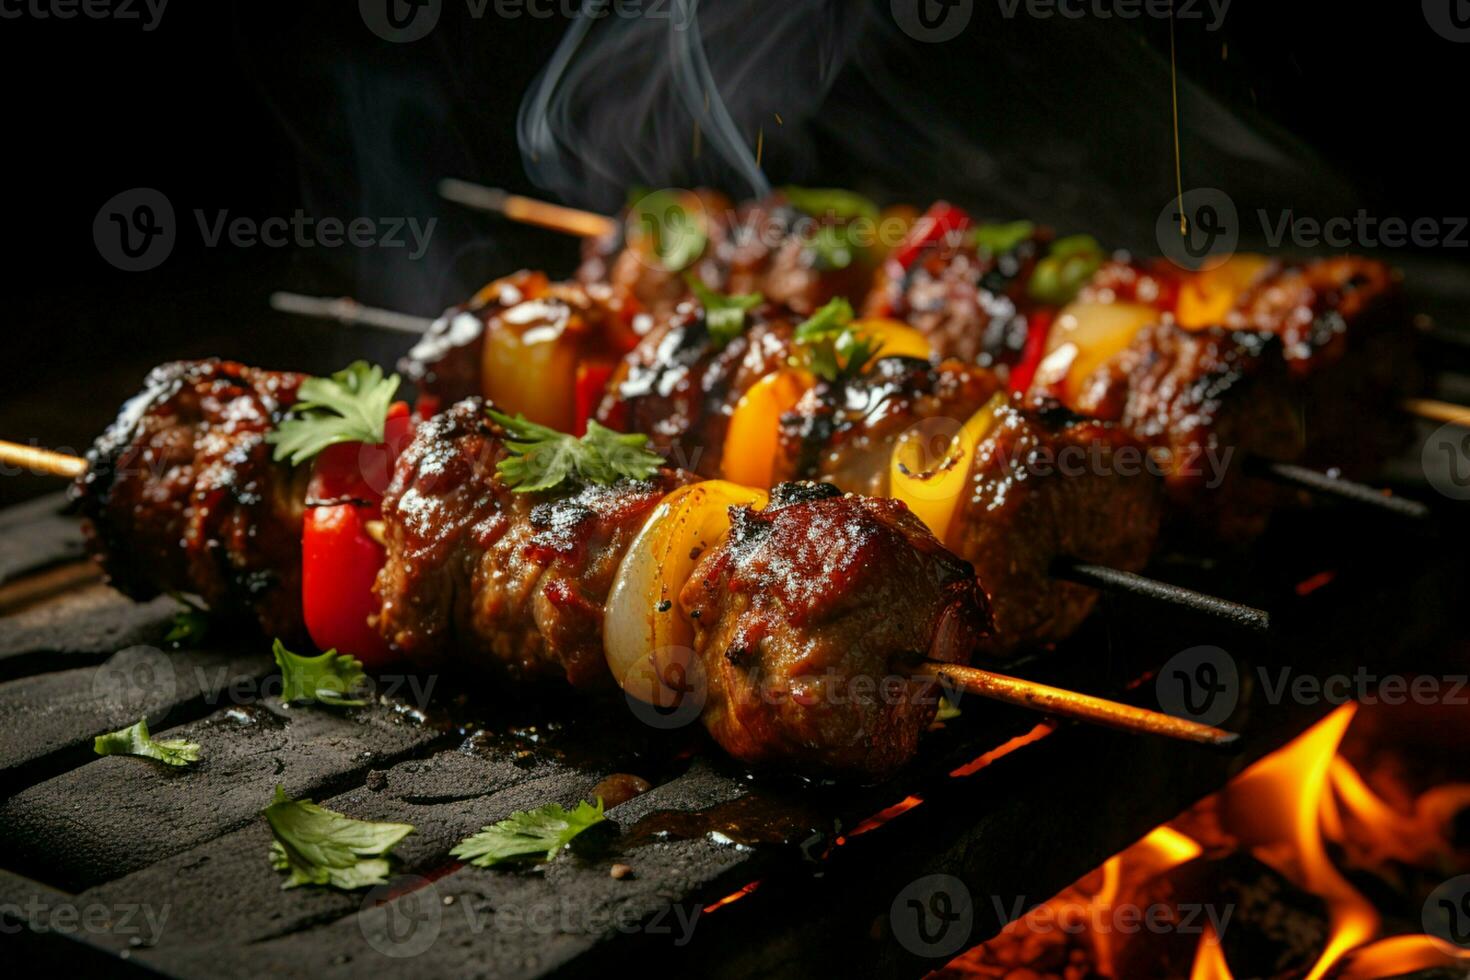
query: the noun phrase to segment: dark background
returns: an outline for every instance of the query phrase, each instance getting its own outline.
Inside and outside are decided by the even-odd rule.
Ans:
[[[389,363],[407,340],[272,314],[266,299],[277,288],[332,295],[429,315],[457,301],[487,278],[530,264],[569,273],[576,243],[467,212],[435,198],[436,179],[453,175],[534,193],[521,162],[513,125],[522,95],[568,25],[566,18],[473,19],[463,0],[448,0],[437,30],[416,44],[390,44],[369,33],[352,3],[282,5],[174,0],[152,33],[133,20],[0,19],[0,77],[5,95],[6,280],[12,295],[0,437],[75,449],[84,447],[153,362],[215,353],[269,366],[325,371],[364,353]],[[1166,23],[998,17],[994,0],[979,0],[970,29],[945,45],[899,44],[900,73],[838,80],[846,105],[868,105],[863,86],[878,86],[903,108],[905,130],[880,117],[858,127],[850,111],[817,117],[806,136],[817,154],[792,166],[779,136],[768,133],[767,166],[774,181],[857,185],[879,197],[926,202],[943,194],[980,207],[1004,201],[1010,218],[1025,213],[1139,248],[1174,186],[1168,110]],[[1464,80],[1470,49],[1435,35],[1415,2],[1347,12],[1343,3],[1235,0],[1219,33],[1206,33],[1198,21],[1178,23],[1179,66],[1185,79],[1229,109],[1238,128],[1219,126],[1188,89],[1185,101],[1184,184],[1228,186],[1245,209],[1261,204],[1330,216],[1363,206],[1376,216],[1445,217],[1470,214],[1464,173]],[[416,263],[401,250],[205,248],[192,213],[196,208],[239,216],[439,217],[430,253]],[[149,272],[121,273],[101,259],[91,236],[94,215],[114,193],[140,186],[163,190],[178,211],[179,241],[166,263]],[[899,142],[940,118],[1003,163],[981,177],[921,139]],[[1247,130],[1274,146],[1291,165],[1278,168],[1233,155],[1232,142]],[[42,479],[0,480],[0,497],[11,500],[49,486]],[[670,179],[702,177],[688,160],[667,159]],[[1464,264],[1464,250],[1443,250],[1435,259]],[[752,25],[774,7],[746,4]],[[813,56],[794,42],[791,59]]]

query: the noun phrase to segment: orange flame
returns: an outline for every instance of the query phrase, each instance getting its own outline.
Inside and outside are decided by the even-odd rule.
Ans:
[[[1227,965],[1220,943],[1219,937],[1212,925],[1207,925],[1198,948],[1191,972],[1189,980],[1233,980],[1233,976]]]
[[[1302,889],[1322,897],[1328,906],[1331,931],[1327,945],[1305,980],[1319,980],[1348,951],[1372,939],[1379,927],[1379,916],[1370,903],[1339,874],[1326,853],[1320,825],[1321,806],[1327,790],[1328,774],[1342,739],[1356,711],[1356,705],[1345,705],[1287,746],[1257,762],[1225,790],[1224,801],[1231,810],[1231,824],[1244,844],[1253,846],[1257,856]]]
[[[1446,944],[1426,935],[1409,935],[1385,939],[1355,951],[1347,958],[1336,980],[1367,980],[1441,968],[1451,968],[1470,964],[1470,952],[1453,949]]]

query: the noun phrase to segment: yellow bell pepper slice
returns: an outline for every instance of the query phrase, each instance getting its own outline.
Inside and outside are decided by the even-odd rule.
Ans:
[[[487,326],[482,356],[481,392],[506,414],[524,414],[529,420],[568,433],[575,425],[575,395],[582,323],[580,315],[561,304],[542,300],[531,300],[512,307],[492,318]]]
[[[794,407],[815,382],[813,376],[803,370],[789,369],[768,374],[750,387],[737,403],[728,425],[721,463],[721,473],[728,480],[745,486],[766,487],[771,486],[778,445],[780,417]]]
[[[1271,260],[1260,254],[1237,254],[1218,266],[1195,274],[1182,284],[1176,314],[1177,323],[1188,329],[1201,329],[1222,324],[1243,293],[1253,285],[1271,264]]]
[[[920,331],[900,321],[886,318],[866,318],[852,321],[849,328],[854,332],[871,338],[878,346],[877,357],[905,357],[928,359],[933,355],[933,348],[927,337]]]
[[[1036,371],[1032,387],[1052,390],[1064,404],[1074,405],[1082,384],[1092,373],[1124,350],[1143,327],[1160,322],[1162,314],[1153,307],[1129,303],[1074,302],[1063,309],[1054,322],[1048,335],[1046,351]]]
[[[950,440],[942,455],[935,458],[925,444],[926,434],[920,429],[909,430],[895,443],[890,460],[890,492],[892,497],[905,503],[929,528],[941,542],[946,541],[961,501],[967,492],[972,466],[979,447],[996,426],[999,411],[1007,401],[1006,394],[998,393],[970,417]]]

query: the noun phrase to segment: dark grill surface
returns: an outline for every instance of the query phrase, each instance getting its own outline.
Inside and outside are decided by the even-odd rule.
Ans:
[[[1251,687],[1229,725],[1246,736],[1231,754],[1066,725],[963,776],[952,773],[1036,726],[1035,715],[963,697],[960,717],[927,736],[915,765],[878,787],[831,786],[742,773],[693,730],[654,731],[622,706],[563,699],[536,704],[457,689],[453,678],[414,678],[436,691],[425,711],[398,693],[362,710],[278,706],[267,642],[220,628],[201,651],[161,652],[176,603],[168,598],[137,606],[113,594],[77,565],[79,532],[50,498],[0,514],[0,913],[14,922],[69,908],[91,928],[22,929],[7,938],[29,954],[131,975],[143,968],[176,976],[530,976],[623,968],[696,970],[707,975],[795,974],[918,975],[943,963],[895,934],[901,890],[921,877],[942,872],[963,880],[975,902],[963,949],[998,931],[1001,911],[1043,900],[1331,710],[1332,704],[1269,704]],[[1461,557],[1439,543],[1463,534],[1463,522],[1423,532],[1356,510],[1327,506],[1282,519],[1264,549],[1228,562],[1163,558],[1157,571],[1170,579],[1272,609],[1278,629],[1269,643],[1126,599],[1110,598],[1083,632],[1050,657],[1014,665],[1016,673],[1156,705],[1149,671],[1187,647],[1217,643],[1247,667],[1291,665],[1300,672],[1445,671],[1433,658],[1466,584]],[[365,894],[306,888],[286,891],[266,860],[270,834],[259,814],[277,786],[358,818],[412,823],[391,885]],[[616,827],[536,871],[484,870],[456,865],[448,850],[483,825],[552,800],[570,806],[619,771],[647,777],[655,788],[608,811]],[[146,716],[155,734],[186,736],[204,747],[201,765],[175,770],[138,758],[93,756],[90,739]],[[1329,569],[1337,575],[1327,587],[1298,596],[1297,584]],[[888,807],[904,811],[871,830],[863,822]]]

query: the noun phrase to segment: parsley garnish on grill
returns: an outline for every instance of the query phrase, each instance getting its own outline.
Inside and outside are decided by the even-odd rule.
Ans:
[[[289,415],[265,440],[275,446],[274,457],[277,461],[289,459],[292,465],[300,465],[334,444],[345,442],[379,443],[383,441],[387,414],[401,380],[396,374],[385,377],[378,366],[359,361],[327,378],[310,378],[299,386],[299,400],[292,408]]]
[[[364,706],[367,702],[353,695],[367,688],[367,678],[362,669],[362,663],[354,657],[331,650],[316,657],[304,656],[289,652],[278,638],[273,645],[273,654],[281,671],[283,704],[317,702],[331,706],[344,707]]]
[[[278,784],[273,802],[263,812],[274,836],[270,849],[270,859],[273,869],[291,872],[282,887],[287,889],[310,884],[348,890],[385,883],[390,870],[389,855],[392,848],[415,829],[412,825],[357,820],[319,806],[308,800],[291,800]]]
[[[604,821],[604,806],[600,797],[595,805],[583,800],[570,812],[554,802],[528,811],[514,813],[509,818],[485,827],[478,833],[464,840],[451,851],[451,855],[479,867],[489,867],[506,862],[532,860],[550,861],[574,838],[591,827]]]
[[[164,739],[153,739],[148,728],[145,717],[134,725],[111,733],[95,737],[94,750],[97,755],[121,754],[151,758],[172,766],[181,767],[200,760],[200,746],[187,740]]]
[[[794,334],[795,343],[806,354],[802,366],[831,383],[855,375],[880,351],[881,343],[851,327],[855,312],[845,298],[838,297],[830,301],[797,327]]]
[[[747,312],[765,300],[761,293],[728,295],[712,290],[693,274],[685,273],[686,283],[704,308],[706,328],[712,343],[721,348],[726,346],[744,331]]]
[[[648,436],[639,434],[620,434],[589,419],[586,434],[578,438],[532,422],[520,415],[513,417],[488,408],[488,416],[506,431],[505,445],[512,455],[498,463],[497,471],[511,489],[523,493],[548,491],[569,480],[607,485],[625,479],[641,480],[653,476],[663,464],[663,458],[647,449]]]

